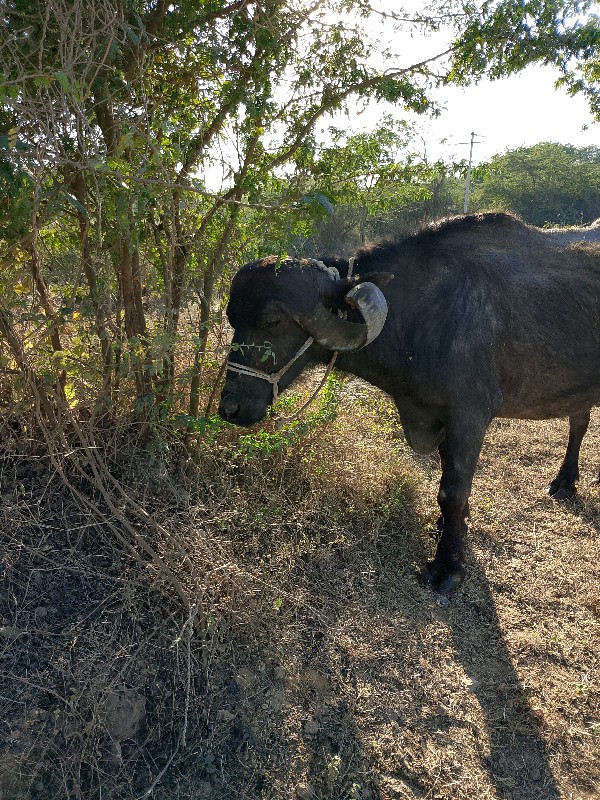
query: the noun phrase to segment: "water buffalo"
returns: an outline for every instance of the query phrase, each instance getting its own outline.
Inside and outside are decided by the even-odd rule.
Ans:
[[[270,257],[243,266],[233,279],[227,313],[235,334],[219,410],[222,418],[241,425],[251,425],[262,419],[277,393],[291,384],[307,366],[328,361],[333,351],[338,351],[337,367],[362,378],[388,393],[395,401],[408,444],[419,454],[439,450],[443,470],[438,495],[441,534],[435,557],[423,572],[426,584],[445,595],[464,579],[464,538],[472,480],[486,429],[494,417],[541,419],[569,416],[570,434],[565,458],[548,491],[558,500],[574,495],[580,446],[590,419],[590,409],[600,402],[600,243],[575,241],[557,231],[545,232],[507,214],[490,213],[447,219],[399,242],[379,244],[359,251],[351,278],[347,261],[328,262]]]

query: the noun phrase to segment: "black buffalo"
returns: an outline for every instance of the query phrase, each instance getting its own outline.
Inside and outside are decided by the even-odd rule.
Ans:
[[[339,351],[337,367],[362,378],[388,393],[395,401],[407,441],[418,454],[439,450],[443,470],[438,495],[441,534],[436,554],[424,573],[426,584],[446,594],[464,579],[464,539],[472,481],[486,429],[494,417],[541,419],[569,416],[570,432],[565,458],[548,491],[559,500],[575,493],[580,445],[589,422],[591,408],[600,402],[600,247],[598,226],[581,229],[581,234],[537,229],[510,215],[492,213],[454,218],[432,226],[397,243],[384,243],[360,251],[348,278],[348,261],[326,262],[270,257],[244,266],[233,279],[227,313],[235,334],[219,411],[223,418],[244,426],[261,421],[277,393],[291,384],[307,366],[328,361],[333,351]]]

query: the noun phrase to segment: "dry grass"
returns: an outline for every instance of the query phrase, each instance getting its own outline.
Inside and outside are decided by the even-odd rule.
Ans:
[[[284,454],[245,460],[237,447],[238,431],[225,432],[212,446],[201,440],[192,463],[174,455],[141,458],[139,449],[116,437],[109,466],[130,495],[186,547],[198,595],[185,614],[161,576],[123,552],[102,524],[85,514],[30,441],[8,436],[1,476],[3,511],[0,614],[0,799],[124,798],[382,800],[472,798],[479,800],[592,800],[600,782],[600,568],[600,493],[590,480],[597,474],[600,422],[597,412],[583,447],[580,497],[574,504],[558,506],[543,493],[563,457],[567,424],[494,422],[481,457],[473,494],[468,580],[444,608],[418,584],[418,569],[434,550],[435,494],[439,473],[435,460],[414,457],[396,433],[393,411],[383,396],[356,382],[349,382],[339,418]],[[170,543],[153,532],[152,546],[165,553]]]

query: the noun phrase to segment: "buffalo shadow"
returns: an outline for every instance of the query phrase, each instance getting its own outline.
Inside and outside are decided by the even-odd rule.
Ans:
[[[309,796],[323,800],[330,798],[436,798],[435,779],[416,765],[412,753],[402,753],[402,726],[411,727],[441,750],[451,742],[453,726],[466,724],[449,711],[442,711],[420,686],[410,687],[409,675],[422,667],[423,657],[434,669],[445,670],[445,664],[433,665],[437,652],[415,654],[410,641],[410,627],[419,628],[434,620],[447,628],[456,659],[468,677],[469,690],[481,708],[487,745],[479,747],[479,767],[502,800],[559,800],[560,794],[550,766],[550,758],[539,718],[530,706],[528,694],[517,673],[506,644],[487,576],[467,543],[468,577],[464,587],[447,600],[421,587],[415,566],[426,559],[427,531],[422,518],[405,508],[399,518],[390,520],[388,532],[370,554],[366,550],[359,554],[363,573],[371,571],[373,579],[366,588],[363,610],[384,632],[379,662],[368,667],[360,657],[352,659],[331,632],[345,615],[347,598],[335,596],[334,575],[348,570],[338,556],[309,567],[302,565],[314,607],[324,610],[328,625],[319,615],[306,620],[304,654],[306,668],[325,676],[335,676],[335,698],[316,697],[308,704],[303,736],[310,763],[308,770]],[[370,713],[383,728],[400,733],[394,767],[377,768],[377,760],[365,744],[365,718],[357,709],[358,697],[370,680],[385,689],[386,682],[396,702],[388,707],[381,704]],[[347,783],[327,784],[337,757],[347,766]],[[409,711],[396,700],[410,692]],[[353,604],[360,589],[355,582],[351,591]],[[380,669],[374,679],[373,666]],[[476,527],[469,536],[477,537]],[[396,630],[399,640],[392,641]],[[356,560],[347,554],[350,564]]]
[[[466,552],[469,566],[469,576],[463,590],[450,600],[446,616],[456,654],[471,682],[470,689],[477,699],[484,715],[489,739],[489,755],[483,759],[489,778],[499,797],[505,800],[559,800],[560,794],[550,766],[549,752],[542,732],[541,721],[531,707],[527,691],[519,678],[506,644],[487,577],[467,538]],[[469,536],[478,536],[475,529]]]

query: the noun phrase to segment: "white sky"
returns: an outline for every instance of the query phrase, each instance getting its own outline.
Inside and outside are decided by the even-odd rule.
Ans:
[[[541,66],[531,66],[518,75],[499,81],[487,81],[464,90],[457,87],[447,88],[444,93],[446,109],[438,120],[432,121],[429,126],[432,143],[446,136],[449,140],[446,153],[457,151],[465,158],[469,147],[458,147],[456,142],[468,140],[471,130],[476,132],[481,143],[474,146],[474,162],[490,159],[493,154],[546,141],[558,142],[577,146],[600,145],[600,125],[595,123],[586,100],[581,95],[569,96],[565,89],[555,89],[554,84],[559,75],[558,70]]]
[[[577,146],[600,145],[600,125],[595,123],[584,98],[579,95],[572,97],[563,89],[553,89],[559,72],[549,67],[531,66],[519,74],[503,80],[493,81],[486,80],[466,88],[447,86],[435,92],[435,99],[445,107],[438,119],[412,116],[422,133],[428,161],[442,157],[447,160],[468,159],[469,143],[471,130],[477,133],[473,154],[473,164],[488,160],[494,154],[544,141],[558,142]],[[361,129],[375,126],[384,111],[384,106],[380,104],[362,113],[357,127]]]
[[[534,65],[507,79],[493,81],[485,80],[466,88],[447,86],[436,91],[430,96],[445,108],[438,119],[398,113],[399,117],[416,121],[422,133],[428,161],[442,157],[447,160],[467,159],[469,155],[469,145],[460,143],[469,141],[471,131],[477,132],[479,143],[473,147],[473,164],[478,163],[506,150],[548,141],[580,146],[600,144],[600,124],[595,123],[584,98],[580,94],[571,98],[564,89],[555,89],[554,85],[561,73],[555,68]],[[380,64],[380,68],[409,65],[444,51],[451,40],[452,32],[447,29],[425,36],[407,32],[394,33],[388,23],[379,24],[374,20],[366,25],[366,33],[381,42],[387,41],[392,49],[401,54],[395,64]],[[362,104],[357,110],[363,113],[354,119],[358,130],[373,129],[385,111],[394,111],[391,107],[373,103],[366,111]],[[417,12],[423,8],[422,0],[404,0],[401,5]],[[398,8],[396,0],[375,0],[382,9]],[[600,4],[594,4],[593,10],[600,15]]]

